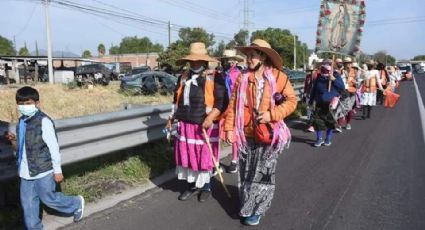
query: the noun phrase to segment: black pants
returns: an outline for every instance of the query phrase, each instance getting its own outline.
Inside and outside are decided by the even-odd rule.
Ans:
[[[362,117],[363,119],[368,118],[370,118],[371,114],[371,112],[372,106],[368,105],[364,105],[362,108]]]

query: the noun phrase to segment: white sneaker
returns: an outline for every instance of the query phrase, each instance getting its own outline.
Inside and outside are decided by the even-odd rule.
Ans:
[[[347,124],[345,128],[347,130],[351,130],[351,125],[349,124]]]
[[[335,132],[336,131],[340,133],[342,132],[341,126],[340,128],[339,126],[335,128]]]
[[[80,207],[80,208],[75,211],[74,214],[74,222],[80,222],[84,215],[85,201],[83,196],[79,195],[78,197],[79,197],[81,202]]]

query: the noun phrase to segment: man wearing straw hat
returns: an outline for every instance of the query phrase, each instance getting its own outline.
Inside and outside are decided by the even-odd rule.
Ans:
[[[239,63],[244,61],[243,56],[237,55],[237,51],[233,49],[227,49],[223,51],[223,55],[221,58],[221,64],[223,68],[222,74],[226,84],[226,87],[229,99],[230,99],[237,79],[241,73],[237,65]],[[232,147],[232,160],[229,166],[227,171],[230,173],[236,173],[237,171],[238,155],[238,151],[237,144],[233,142]],[[224,129],[220,129],[222,139],[225,139],[225,134]],[[222,120],[221,125],[224,125],[224,120]]]
[[[233,91],[225,122],[226,140],[230,142],[237,141],[239,153],[239,191],[241,204],[239,214],[243,219],[245,225],[258,225],[261,218],[270,207],[275,191],[275,174],[278,156],[290,144],[290,132],[283,120],[295,110],[297,103],[297,98],[288,77],[281,71],[283,63],[282,58],[265,40],[255,39],[250,46],[236,48],[247,56],[248,71],[239,77]]]
[[[210,180],[214,163],[211,156],[212,154],[217,160],[219,148],[219,131],[217,117],[227,108],[228,100],[224,80],[219,77],[215,77],[213,72],[207,70],[209,62],[217,62],[217,60],[209,56],[204,43],[198,42],[190,44],[190,54],[178,60],[177,64],[189,64],[189,69],[179,77],[174,97],[173,110],[168,123],[166,127],[170,128],[174,119],[178,120],[177,134],[175,140],[174,149],[176,164],[176,171],[178,179],[187,181],[186,189],[177,199],[184,201],[195,195],[199,194],[198,200],[203,203],[211,194]],[[211,153],[206,141],[206,138],[210,141],[213,153]],[[203,136],[204,129],[209,137]]]

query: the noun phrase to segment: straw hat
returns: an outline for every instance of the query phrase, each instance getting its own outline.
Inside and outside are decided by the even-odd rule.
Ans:
[[[196,43],[191,43],[190,46],[189,55],[186,56],[180,59],[176,62],[176,64],[181,65],[191,61],[199,61],[214,62],[218,62],[218,60],[214,58],[209,56],[206,48],[204,43],[200,42],[194,42]]]
[[[224,49],[223,56],[219,59],[225,59],[234,60],[240,62],[244,60],[244,58],[242,56],[238,55],[237,54],[236,50],[232,49],[226,49],[225,51]]]
[[[360,67],[357,62],[353,62],[352,67],[353,68],[361,69],[360,68]]]
[[[345,57],[343,62],[346,63],[352,63],[352,59],[349,57]]]
[[[341,58],[337,58],[335,61],[335,63],[342,63],[343,62]]]
[[[366,64],[369,65],[375,65],[376,64],[374,60],[368,60]]]
[[[256,50],[266,54],[271,61],[273,66],[277,68],[277,69],[281,69],[283,65],[283,61],[279,54],[273,49],[271,47],[269,43],[264,40],[260,39],[256,39],[249,45],[251,46],[240,46],[235,48],[241,51],[241,52],[245,54],[250,50]]]

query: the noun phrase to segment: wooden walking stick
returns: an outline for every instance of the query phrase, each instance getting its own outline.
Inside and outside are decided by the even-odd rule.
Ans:
[[[207,133],[205,128],[203,128],[203,134],[206,141],[207,145],[208,146],[210,155],[213,161],[214,166],[218,174],[220,182],[221,182],[222,186],[226,193],[229,198],[231,198],[231,195],[227,188],[227,186],[225,185],[223,177],[221,172],[219,168],[218,162],[215,158],[213,154],[212,147],[210,143],[209,137]]]
[[[333,76],[334,69],[335,59],[335,55],[333,55],[332,58],[331,71],[330,76]],[[329,93],[331,89],[331,87],[332,82],[329,76],[329,80],[328,91]]]

